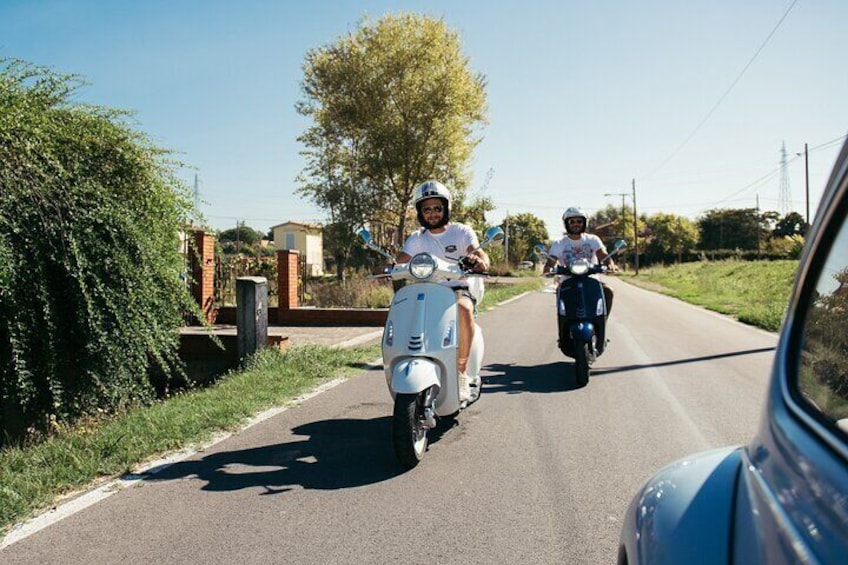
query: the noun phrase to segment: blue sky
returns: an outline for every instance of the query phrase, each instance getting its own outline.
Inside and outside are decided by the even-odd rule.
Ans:
[[[695,218],[709,208],[755,206],[780,212],[781,146],[787,144],[790,208],[804,214],[804,160],[795,155],[809,145],[811,214],[815,209],[840,145],[835,141],[848,133],[848,75],[843,62],[848,3],[843,0],[575,1],[568,0],[484,1],[325,1],[113,0],[1,0],[0,5],[0,57],[18,58],[62,72],[81,75],[90,84],[79,92],[78,101],[135,111],[138,128],[192,166],[181,175],[191,186],[197,173],[202,211],[211,225],[223,230],[240,220],[261,231],[284,221],[321,221],[325,215],[295,193],[295,178],[304,165],[296,138],[309,124],[296,112],[305,53],[355,29],[362,18],[404,11],[442,17],[460,36],[472,68],[486,75],[490,122],[474,155],[472,191],[483,191],[487,171],[493,171],[484,192],[499,206],[489,217],[497,223],[508,213],[530,212],[546,220],[552,236],[561,232],[559,216],[566,206],[580,205],[590,213],[609,204],[629,203],[634,178],[639,212],[671,212]]]

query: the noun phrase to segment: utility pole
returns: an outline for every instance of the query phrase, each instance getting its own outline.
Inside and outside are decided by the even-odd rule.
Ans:
[[[509,214],[507,210],[505,221],[505,241],[504,239],[505,247],[505,265],[508,270],[509,268]]]
[[[638,234],[638,227],[636,199],[636,192],[635,177],[632,181],[632,197],[633,203],[634,225],[634,255],[635,275],[639,275],[639,257]]]
[[[756,227],[757,241],[757,258],[760,259],[760,246],[761,242],[760,237],[760,211],[759,200],[759,196],[757,193],[756,198],[756,213],[757,223]]]
[[[808,155],[808,145],[806,142],[804,146],[805,168],[805,191],[806,213],[806,221],[808,227],[810,224],[810,218],[809,195],[809,178]]]
[[[806,211],[805,220],[808,228],[810,224],[809,196],[809,178],[808,155],[808,145],[806,142],[804,145],[804,151],[803,153],[805,165],[805,205]],[[801,153],[796,153],[795,152],[796,156],[801,156]]]

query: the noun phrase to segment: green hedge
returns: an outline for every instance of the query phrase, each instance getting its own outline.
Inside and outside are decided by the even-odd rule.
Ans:
[[[184,261],[179,251],[178,234],[191,210],[191,198],[175,176],[176,164],[128,124],[128,114],[118,110],[70,104],[81,83],[76,77],[59,75],[23,62],[0,59],[0,396],[0,442],[19,439],[29,432],[47,432],[90,412],[106,413],[154,396],[151,374],[167,380],[180,372],[175,350],[183,311],[194,308],[181,277]]]

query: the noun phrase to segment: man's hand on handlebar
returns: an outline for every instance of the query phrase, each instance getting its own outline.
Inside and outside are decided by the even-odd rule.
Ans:
[[[474,255],[468,255],[463,257],[459,260],[459,264],[464,270],[469,271],[473,271],[479,262],[479,259]]]

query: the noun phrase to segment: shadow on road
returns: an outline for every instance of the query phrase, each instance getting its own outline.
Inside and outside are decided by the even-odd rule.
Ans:
[[[234,451],[213,453],[200,459],[177,462],[145,478],[150,481],[164,481],[195,477],[208,483],[201,488],[208,491],[231,491],[258,487],[264,489],[263,494],[276,494],[289,491],[298,486],[307,489],[330,490],[362,486],[387,480],[406,472],[395,456],[391,444],[391,420],[389,416],[369,420],[347,419],[317,421],[294,428],[292,432],[307,439]],[[431,432],[430,443],[434,443],[456,423],[448,420]]]
[[[551,393],[575,390],[581,388],[577,383],[573,364],[561,361],[546,365],[534,366],[526,366],[510,364],[492,364],[483,368],[490,372],[490,376],[484,376],[484,394],[502,393],[513,394],[525,392],[536,393]]]
[[[649,368],[654,368],[695,363],[706,362],[718,359],[771,352],[775,351],[775,347],[763,348],[732,352],[683,359],[642,364],[625,365],[621,366],[604,368],[597,368],[592,370],[592,376],[599,376],[638,370]]]
[[[276,494],[286,492],[297,486],[307,489],[330,490],[362,486],[387,480],[404,473],[406,469],[396,459],[391,442],[391,417],[382,417],[370,420],[343,419],[318,421],[293,428],[292,433],[309,439],[241,450],[213,453],[202,458],[175,463],[160,470],[152,470],[142,475],[147,481],[164,481],[195,477],[208,483],[201,488],[208,491],[231,491],[257,487],[264,488],[263,494]],[[442,418],[428,435],[429,445],[434,444],[459,423],[451,418]]]

